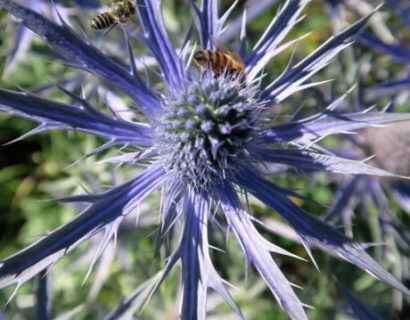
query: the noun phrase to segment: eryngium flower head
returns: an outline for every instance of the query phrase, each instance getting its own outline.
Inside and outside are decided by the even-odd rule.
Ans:
[[[0,286],[21,285],[37,273],[53,264],[86,239],[101,231],[105,231],[100,251],[116,236],[118,227],[124,218],[149,195],[158,189],[163,190],[159,239],[163,240],[172,229],[178,231],[176,220],[183,224],[180,240],[157,283],[161,283],[177,261],[181,261],[183,290],[180,312],[180,319],[205,318],[206,291],[211,288],[218,292],[240,316],[241,314],[212,263],[208,240],[208,224],[216,220],[234,233],[244,252],[247,262],[255,267],[280,304],[292,319],[307,319],[303,306],[272,257],[272,253],[293,255],[265,240],[254,225],[253,218],[241,203],[238,192],[252,195],[278,212],[296,231],[309,254],[309,244],[313,243],[354,264],[408,295],[409,290],[375,262],[365,251],[363,246],[306,212],[288,198],[298,195],[291,190],[281,188],[263,177],[274,163],[290,165],[302,170],[324,170],[348,174],[391,176],[396,175],[360,162],[331,156],[315,143],[326,136],[386,123],[410,119],[410,115],[373,112],[338,114],[335,110],[343,100],[343,96],[321,113],[309,118],[289,121],[280,125],[272,125],[269,112],[263,111],[294,93],[316,83],[307,83],[308,78],[329,63],[336,54],[349,44],[350,37],[363,27],[369,17],[364,18],[333,37],[303,60],[295,64],[291,62],[281,75],[265,87],[259,86],[262,71],[273,56],[296,41],[280,44],[300,18],[300,14],[308,1],[287,1],[251,52],[241,52],[246,64],[246,85],[224,75],[215,78],[211,71],[199,72],[188,64],[189,43],[177,52],[169,38],[163,21],[160,0],[137,0],[140,21],[144,31],[137,37],[146,44],[155,59],[166,87],[165,91],[156,91],[141,78],[129,42],[130,70],[112,60],[76,33],[62,21],[56,23],[9,0],[0,0],[0,4],[46,41],[72,63],[101,77],[110,85],[128,95],[147,119],[148,123],[126,121],[97,111],[89,102],[63,89],[78,105],[73,105],[46,99],[23,92],[0,90],[0,109],[40,123],[39,127],[29,134],[54,129],[78,130],[106,138],[109,142],[100,149],[117,145],[134,147],[135,151],[117,158],[122,163],[139,164],[146,169],[130,180],[103,193],[71,197],[63,200],[89,202],[89,206],[72,220],[24,250],[0,262]],[[229,12],[218,18],[217,0],[203,0],[199,8],[193,1],[189,2],[196,16],[197,32],[202,49],[213,49],[212,36],[220,37]]]
[[[159,159],[167,173],[171,174],[173,178],[200,189],[211,187],[222,183],[226,179],[233,179],[241,169],[248,167],[251,160],[252,148],[257,131],[257,120],[262,108],[238,82],[227,77],[220,77],[216,78],[209,71],[198,78],[193,78],[189,85],[176,92],[171,92],[164,97],[164,113],[156,127],[157,135],[156,139],[158,144],[157,149]]]

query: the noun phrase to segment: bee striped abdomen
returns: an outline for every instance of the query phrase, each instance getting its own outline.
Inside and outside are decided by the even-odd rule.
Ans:
[[[98,30],[104,29],[109,27],[113,25],[116,21],[115,17],[109,12],[107,11],[108,12],[104,12],[96,16],[91,20],[90,25],[91,29]]]
[[[196,63],[202,67],[206,68],[211,69],[215,76],[218,77],[224,75],[233,79],[238,79],[241,84],[241,86],[245,86],[246,82],[246,77],[244,72],[245,68],[241,58],[237,56],[233,53],[225,53],[215,50],[200,50],[194,54],[194,59]]]
[[[219,52],[215,51],[209,51],[210,59],[210,64],[212,69],[216,76],[219,76],[220,72],[221,73],[223,65],[223,58],[221,54]]]

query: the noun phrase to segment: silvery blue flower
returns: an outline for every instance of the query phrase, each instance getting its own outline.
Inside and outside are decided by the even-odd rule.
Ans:
[[[107,83],[130,97],[146,121],[134,122],[107,115],[97,110],[85,99],[62,89],[76,104],[62,103],[25,92],[0,89],[0,110],[38,122],[39,126],[25,136],[51,130],[77,130],[105,138],[108,142],[100,148],[119,147],[133,150],[117,158],[120,162],[144,169],[126,182],[101,193],[75,196],[60,200],[70,202],[84,202],[90,204],[73,219],[25,249],[0,262],[0,288],[15,285],[17,289],[30,278],[52,265],[81,243],[99,232],[104,232],[101,250],[116,236],[119,225],[128,214],[156,190],[162,189],[161,223],[158,238],[162,241],[173,231],[180,232],[178,245],[169,259],[156,285],[163,281],[178,261],[181,265],[182,291],[180,319],[204,319],[208,288],[217,291],[238,314],[242,315],[232,298],[224,280],[218,274],[212,262],[208,237],[210,224],[217,223],[228,232],[232,231],[243,250],[247,263],[257,270],[281,306],[291,319],[307,319],[302,303],[272,257],[272,253],[294,256],[285,250],[264,239],[255,226],[256,221],[242,201],[247,195],[255,197],[280,214],[297,233],[311,257],[309,245],[313,244],[352,263],[406,294],[410,291],[373,260],[365,251],[366,246],[358,243],[299,207],[289,198],[299,196],[292,190],[282,188],[265,178],[271,164],[285,164],[303,170],[321,170],[353,175],[400,176],[364,163],[331,155],[318,145],[319,140],[327,136],[398,121],[409,120],[410,115],[372,111],[340,114],[336,110],[345,97],[340,97],[319,114],[310,117],[275,125],[268,110],[294,93],[318,84],[307,81],[310,77],[328,64],[344,48],[350,44],[350,39],[369,21],[366,17],[332,37],[299,63],[291,61],[281,75],[262,87],[263,70],[273,57],[297,41],[282,43],[294,25],[300,21],[302,12],[308,1],[287,1],[250,52],[241,51],[246,64],[246,87],[237,79],[226,76],[215,77],[211,72],[190,66],[192,50],[188,40],[177,52],[169,37],[163,20],[160,0],[138,0],[138,12],[143,31],[139,36],[156,60],[165,89],[157,92],[143,77],[136,68],[133,52],[129,44],[129,68],[115,62],[74,31],[62,20],[58,23],[52,22],[41,15],[10,0],[0,0],[0,4],[66,58],[71,63],[100,77]],[[201,48],[214,50],[213,36],[219,38],[229,17],[229,11],[219,18],[217,0],[203,0],[200,6],[189,0],[195,16],[196,26]],[[245,42],[245,27],[240,34]]]

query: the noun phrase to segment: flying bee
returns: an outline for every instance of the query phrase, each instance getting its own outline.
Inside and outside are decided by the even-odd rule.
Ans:
[[[193,57],[196,63],[201,67],[207,68],[211,70],[214,74],[216,78],[222,75],[224,75],[233,79],[237,79],[243,88],[246,85],[245,64],[242,58],[238,53],[229,51],[220,41],[218,41],[215,37],[211,36],[211,39],[215,46],[217,50],[200,50],[195,53]]]
[[[124,23],[128,21],[128,19],[136,13],[136,5],[133,0],[122,0],[124,1],[114,2],[109,10],[98,15],[91,19],[90,24],[90,28],[94,30],[100,30],[108,28],[112,28],[116,26],[119,22]]]

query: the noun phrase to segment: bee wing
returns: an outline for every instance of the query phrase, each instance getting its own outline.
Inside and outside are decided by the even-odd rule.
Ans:
[[[219,52],[227,54],[231,54],[231,52],[218,38],[213,35],[210,35],[210,38],[212,42],[216,48]]]
[[[235,52],[230,52],[231,57],[235,59],[238,63],[240,63],[243,69],[245,69],[245,63],[243,59],[239,53]]]
[[[245,68],[245,64],[243,59],[240,55],[239,53],[230,51],[220,40],[213,35],[211,35],[210,38],[213,43],[218,51],[222,53],[227,54],[229,55],[239,63],[240,63],[243,68]]]
[[[139,35],[142,31],[142,26],[134,22],[129,22],[127,26],[127,31],[131,37],[137,37],[137,39]]]
[[[116,22],[110,26],[108,30],[104,33],[104,37],[115,27],[118,25],[118,22]]]

